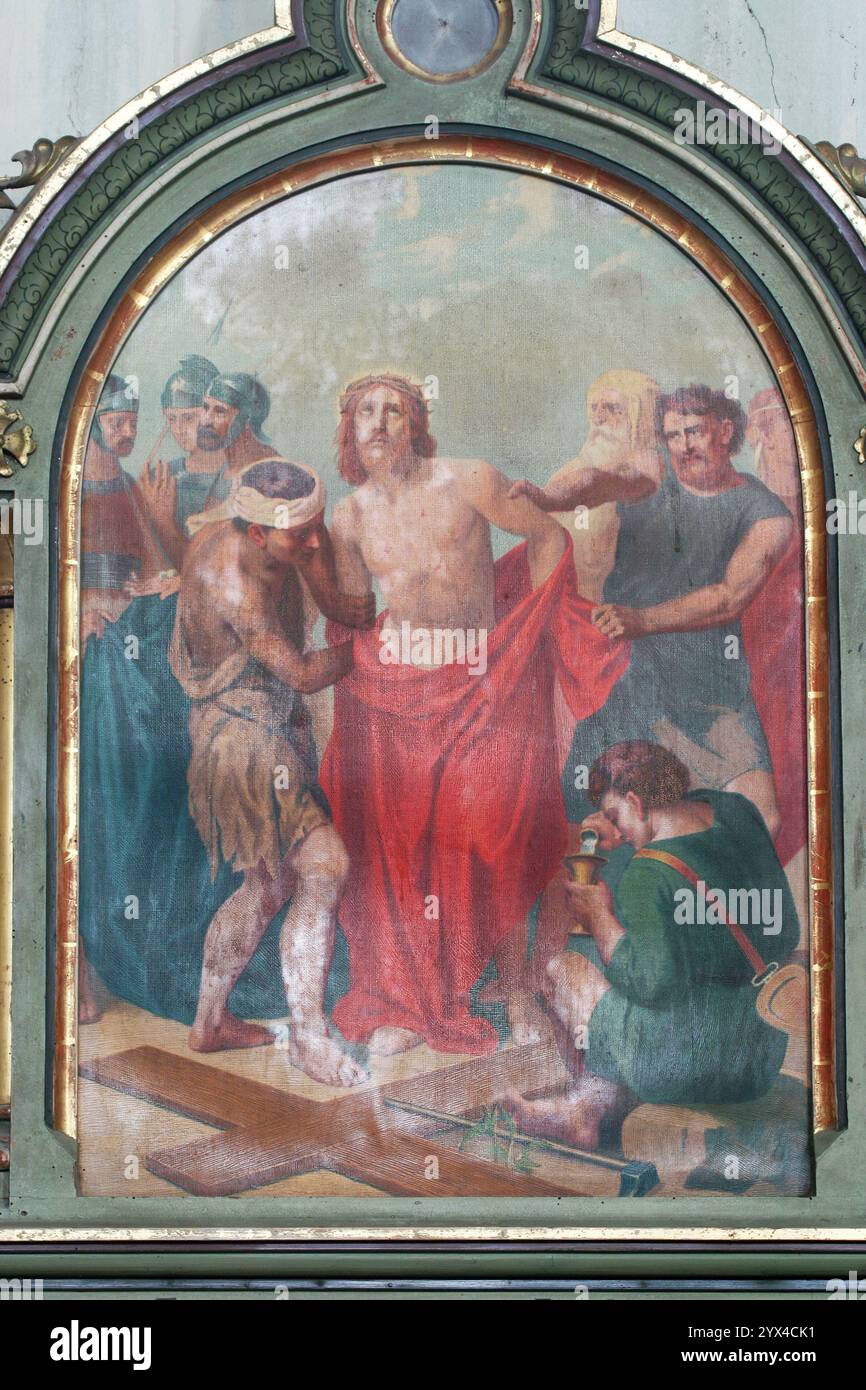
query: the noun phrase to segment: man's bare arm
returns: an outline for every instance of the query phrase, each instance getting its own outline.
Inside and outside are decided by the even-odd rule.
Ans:
[[[319,530],[320,547],[307,559],[297,562],[297,568],[306,582],[314,600],[323,616],[351,627],[366,627],[371,625],[375,618],[375,599],[371,592],[357,595],[340,589],[332,538],[324,523]]]
[[[334,509],[331,522],[331,532],[337,579],[341,591],[347,594],[362,597],[372,594],[372,579],[364,561],[355,536],[355,524],[351,497],[347,497],[338,503]]]
[[[307,653],[300,652],[289,639],[279,617],[273,597],[265,586],[245,576],[241,595],[226,615],[233,629],[249,656],[290,687],[302,694],[311,694],[335,683],[352,668],[352,646],[350,641]]]
[[[607,636],[633,638],[658,633],[701,630],[737,620],[760,590],[784,552],[789,542],[793,525],[789,517],[773,517],[756,522],[732,554],[721,583],[704,587],[664,603],[641,609],[603,603],[592,615],[593,622]]]
[[[513,497],[509,495],[510,481],[496,469],[484,461],[472,461],[461,478],[461,493],[488,522],[511,534],[525,537],[528,542],[528,560],[533,585],[537,587],[546,581],[558,563],[568,543],[566,532],[557,522],[540,510],[526,496]]]
[[[652,495],[657,489],[661,475],[660,462],[656,452],[648,451],[609,468],[583,464],[577,459],[573,460],[553,475],[545,487],[541,488],[525,479],[512,485],[509,496],[513,498],[522,496],[528,498],[540,509],[547,512],[571,511],[580,506],[592,509],[609,502],[634,503]]]

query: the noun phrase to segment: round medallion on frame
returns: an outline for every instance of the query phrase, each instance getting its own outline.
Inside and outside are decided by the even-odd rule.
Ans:
[[[382,43],[392,60],[414,75],[432,82],[453,82],[474,76],[492,63],[504,47],[511,32],[513,17],[511,0],[380,0],[377,11],[377,26]]]

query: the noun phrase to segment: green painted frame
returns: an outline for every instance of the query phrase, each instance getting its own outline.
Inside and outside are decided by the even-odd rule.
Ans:
[[[50,1124],[55,901],[56,692],[68,674],[58,660],[56,526],[51,547],[19,547],[16,556],[16,690],[15,730],[13,1096],[15,1147],[7,1201],[0,1208],[0,1240],[9,1274],[66,1272],[99,1271],[218,1273],[223,1267],[259,1275],[436,1272],[441,1277],[551,1273],[565,1277],[689,1273],[693,1276],[846,1274],[866,1238],[866,1200],[857,1181],[866,1148],[864,1010],[839,1008],[848,1051],[849,1128],[820,1139],[816,1199],[677,1202],[675,1211],[646,1199],[640,1215],[581,1199],[555,1205],[527,1201],[518,1215],[501,1201],[425,1202],[365,1199],[362,1210],[336,1198],[299,1202],[183,1198],[182,1219],[176,1201],[119,1199],[79,1199],[74,1192],[74,1144]],[[44,497],[60,523],[61,454],[76,386],[106,316],[140,267],[192,212],[269,171],[321,150],[421,133],[441,93],[385,60],[370,5],[344,0],[294,0],[290,26],[242,56],[215,63],[138,113],[138,134],[126,139],[120,126],[77,165],[74,151],[8,225],[0,242],[0,396],[14,399],[40,444],[27,469],[10,481],[19,497]],[[465,82],[449,83],[440,123],[446,133],[493,134],[582,158],[623,175],[686,216],[745,271],[772,309],[809,386],[821,444],[827,496],[864,491],[854,444],[866,419],[866,220],[854,199],[813,152],[789,136],[778,159],[751,145],[684,150],[673,139],[674,112],[702,99],[719,104],[719,88],[667,71],[601,32],[607,3],[579,12],[569,0],[514,0],[514,30],[492,65]],[[860,668],[858,610],[866,579],[866,562],[854,542],[831,547],[829,657],[833,702],[834,767],[834,873],[850,931],[845,950],[849,983],[863,976],[864,944],[853,929],[865,906],[858,814],[866,787],[866,756],[858,745]]]

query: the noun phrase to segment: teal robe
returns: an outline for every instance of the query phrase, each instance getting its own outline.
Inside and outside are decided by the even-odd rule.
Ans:
[[[188,722],[190,703],[168,665],[168,649],[174,624],[178,596],[134,598],[117,622],[106,625],[104,636],[88,640],[82,672],[80,787],[80,928],[88,959],[112,994],[158,1015],[192,1023],[198,998],[205,934],[215,911],[243,881],[223,863],[212,882],[207,854],[189,812],[186,774],[190,756]],[[229,1006],[239,1017],[285,1017],[287,1009],[281,978],[278,942],[282,914],[275,920],[234,989]],[[205,505],[213,477],[186,472],[180,459],[170,466],[178,478],[178,522],[184,526],[188,516]],[[138,640],[138,657],[129,656],[131,635]]]

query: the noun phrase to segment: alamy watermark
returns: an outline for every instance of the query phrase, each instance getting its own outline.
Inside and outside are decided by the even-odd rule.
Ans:
[[[849,1269],[847,1282],[841,1278],[832,1278],[827,1281],[826,1286],[827,1293],[830,1300],[861,1301],[866,1300],[866,1279],[859,1277],[859,1271]]]
[[[44,1297],[42,1278],[0,1278],[0,1302],[13,1301],[41,1301]]]
[[[780,934],[782,928],[783,896],[781,889],[728,889],[708,888],[704,880],[699,880],[696,888],[679,888],[674,893],[674,920],[677,925],[743,925],[760,926],[764,935],[772,936]]]
[[[6,499],[0,500],[0,534],[7,535],[22,536],[25,545],[37,545],[42,543],[44,531],[43,526],[44,503],[42,498],[16,498],[10,500]]]
[[[487,669],[487,630],[483,628],[437,628],[415,627],[408,621],[402,621],[400,628],[384,626],[381,630],[379,660],[384,665],[408,665],[425,668],[456,664],[466,666],[470,675],[476,676],[485,674]]]
[[[847,499],[835,498],[828,499],[825,504],[827,516],[826,525],[828,534],[853,535],[866,535],[866,498],[861,499],[855,491],[849,490]]]
[[[52,1361],[96,1361],[131,1362],[134,1371],[149,1370],[152,1362],[152,1328],[136,1326],[82,1326],[78,1319],[72,1319],[69,1326],[58,1326],[52,1329],[49,1356]]]
[[[696,109],[679,108],[674,112],[675,123],[674,136],[675,142],[681,145],[715,146],[720,145],[751,144],[762,147],[766,154],[775,155],[781,152],[781,143],[756,120],[736,109],[709,107],[702,98],[696,104]],[[772,115],[781,124],[781,111],[775,108]]]

